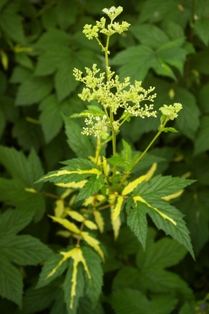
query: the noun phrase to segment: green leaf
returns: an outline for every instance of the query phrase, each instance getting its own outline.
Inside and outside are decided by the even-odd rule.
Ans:
[[[209,83],[205,83],[207,84],[203,84],[200,89],[198,97],[198,101],[200,105],[201,111],[204,113],[209,113],[208,98],[209,100]]]
[[[67,30],[75,21],[79,10],[79,6],[77,2],[74,0],[70,2],[67,0],[60,0],[56,8],[57,18],[58,23],[61,29]]]
[[[86,157],[93,156],[95,151],[95,149],[93,145],[88,137],[81,134],[82,130],[82,128],[71,119],[64,117],[65,128],[65,132],[67,136],[67,141],[70,147],[75,153],[78,157]]]
[[[104,176],[102,175],[98,176],[100,177],[93,176],[89,178],[87,182],[84,186],[80,191],[76,198],[76,201],[79,201],[93,195],[100,190],[100,189],[104,184]]]
[[[22,83],[19,88],[17,94],[16,101],[16,105],[31,105],[39,102],[51,92],[53,88],[53,83],[51,79],[52,78],[44,77],[32,77]]]
[[[141,43],[141,44],[149,47],[155,49],[162,46],[163,45],[169,41],[169,39],[165,32],[156,26],[151,24],[142,24],[135,26],[131,26],[130,30],[133,34]]]
[[[3,213],[0,214],[0,237],[3,238],[3,236],[9,235],[13,235],[17,233],[26,227],[31,221],[33,217],[33,212],[31,211],[27,211],[20,209],[7,209],[7,211]]]
[[[63,281],[58,278],[48,285],[39,289],[30,288],[24,293],[23,300],[23,305],[22,312],[25,313],[37,313],[41,312],[46,309],[50,309],[49,308],[51,304],[59,293],[60,288],[61,289],[62,282]]]
[[[154,242],[154,240],[149,242],[145,250],[145,254],[141,254],[141,252],[137,254],[136,261],[137,267],[140,269],[151,269],[152,267],[165,268],[170,267],[176,265],[183,259],[186,254],[186,249],[176,241],[172,239],[166,238],[164,238]]]
[[[195,97],[188,91],[185,89],[181,88],[177,88],[175,92],[175,96],[173,100],[173,102],[181,102],[183,106],[183,110],[180,112],[178,117],[176,120],[176,125],[177,129],[181,131],[184,134],[191,139],[194,139],[194,137],[199,125],[199,118],[200,112],[198,107],[197,106]]]
[[[209,29],[209,21],[208,17],[201,17],[195,22],[194,27],[196,34],[198,35],[205,45],[208,45],[209,41],[209,35],[207,30]]]
[[[17,235],[19,236],[11,235],[4,235],[4,236],[0,241],[0,254],[7,257],[11,262],[21,265],[36,265],[39,263],[43,262],[49,256],[53,253],[52,252],[46,245],[42,243],[37,239],[29,235]]]
[[[41,123],[46,143],[50,142],[59,132],[61,129],[63,122],[61,114],[62,107],[60,103],[58,101],[55,94],[52,94],[43,100],[41,104],[40,103],[41,114],[39,119]]]
[[[22,151],[17,151],[15,148],[11,148],[0,146],[0,161],[10,174],[13,178],[20,182],[22,187],[34,187],[34,181],[36,181],[42,174],[43,176],[43,169],[40,160],[38,156],[34,150],[31,151],[28,157],[25,156]],[[38,185],[40,186],[36,186],[36,188],[40,188],[42,186]]]
[[[68,265],[69,261],[67,260],[62,263],[57,269],[55,273],[48,277],[48,276],[61,260],[62,260],[63,256],[60,254],[53,254],[47,259],[42,268],[37,285],[36,284],[36,289],[38,289],[44,286],[49,284],[51,282],[56,278],[62,275],[63,273],[66,269]]]
[[[170,132],[174,133],[178,132],[175,128],[171,127],[167,127],[163,129],[163,133],[164,131],[165,133]]]
[[[190,239],[188,230],[183,219],[183,215],[177,209],[161,199],[161,197],[172,194],[179,191],[186,186],[194,182],[193,180],[189,180],[181,178],[173,178],[169,176],[162,177],[159,175],[150,180],[149,182],[142,182],[134,191],[134,195],[138,195],[143,198],[146,202],[152,206],[152,208],[147,205],[148,214],[151,218],[157,227],[159,229],[163,230],[167,234],[171,235],[175,239],[184,246],[185,246],[194,259],[194,255]],[[165,215],[171,219],[175,222],[175,224],[161,216],[154,208],[161,212],[162,215]],[[137,206],[141,205],[141,201],[139,205],[137,201]]]
[[[70,265],[67,272],[63,286],[64,292],[64,297],[67,308],[67,313],[72,314],[76,314],[79,300],[79,298],[83,296],[84,292],[85,281],[84,280],[83,267],[80,262],[77,266],[77,275],[76,294],[74,298],[73,307],[72,309],[70,308],[71,298],[72,281],[73,267],[73,263],[74,262],[70,261]]]
[[[25,45],[26,43],[26,41],[24,33],[23,26],[21,22],[21,18],[18,14],[14,13],[12,7],[8,6],[6,6],[0,13],[0,27],[7,37],[8,35],[8,39],[12,40],[17,44]]]
[[[140,46],[130,47],[121,52],[120,52],[112,59],[111,63],[114,65],[120,65],[119,72],[119,74],[122,78],[127,77],[131,77],[131,79],[134,83],[134,80],[143,80],[147,74],[148,70],[154,65],[154,53],[152,49],[148,47],[143,45],[138,45]]]
[[[134,233],[143,247],[145,249],[147,234],[147,221],[146,217],[147,211],[147,207],[146,205],[141,203],[137,205],[139,206],[138,207],[134,206],[132,199],[130,202],[129,200],[126,209],[127,207],[127,223],[130,228]]]
[[[98,303],[95,307],[92,308],[92,304],[89,298],[83,297],[79,299],[79,306],[77,312],[77,314],[105,314],[105,313],[101,304],[102,303]]]
[[[197,134],[197,136],[194,143],[195,144],[194,153],[197,154],[207,151],[209,148],[209,140],[208,142],[209,134],[209,116],[203,116],[200,120],[200,126],[199,130]]]
[[[42,35],[36,43],[34,48],[38,51],[42,51],[43,50],[47,51],[55,49],[59,47],[63,47],[64,46],[68,47],[70,44],[70,36],[65,32],[61,30],[57,29],[50,29],[50,30],[42,34]]]
[[[116,314],[150,314],[154,313],[159,314],[166,314],[171,313],[174,308],[176,304],[176,299],[171,296],[166,296],[166,303],[164,296],[159,296],[154,298],[150,300],[141,292],[136,290],[128,289],[122,289],[113,293],[111,296],[110,302]]]
[[[87,247],[82,247],[82,249],[83,255],[86,261],[91,276],[90,280],[88,277],[86,280],[86,293],[92,302],[93,307],[95,307],[102,291],[103,277],[103,272],[101,264],[101,259],[98,254],[94,252],[91,248]]]
[[[16,267],[9,263],[9,262],[5,257],[0,255],[0,296],[9,300],[10,300],[15,303],[16,303],[20,308],[22,304],[23,284],[23,280],[22,276],[20,272]]]
[[[58,100],[59,102],[68,96],[75,90],[79,83],[75,79],[73,75],[73,69],[76,67],[80,67],[80,63],[77,61],[76,56],[75,54],[70,54],[68,51],[68,57],[67,55],[64,59],[60,60],[59,68],[56,74],[55,75],[55,89],[57,94]]]

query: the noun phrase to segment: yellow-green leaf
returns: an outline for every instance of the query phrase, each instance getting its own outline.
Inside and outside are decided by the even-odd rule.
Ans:
[[[75,211],[71,210],[70,209],[67,213],[70,217],[79,222],[83,222],[85,219],[81,214]]]
[[[25,188],[25,191],[32,193],[37,193],[37,191],[33,188]]]
[[[72,232],[78,234],[80,234],[80,230],[79,229],[75,224],[70,222],[69,220],[65,219],[52,216],[50,216],[53,220],[54,221],[60,224],[67,229]]]
[[[88,180],[84,180],[77,182],[73,181],[68,183],[56,183],[57,186],[68,188],[75,188],[75,189],[79,188],[83,188],[87,181]]]
[[[55,173],[48,175],[44,176],[43,179],[44,179],[60,176],[70,174],[68,175],[75,174],[96,174],[98,178],[102,173],[101,171],[96,168],[93,168],[89,170],[83,170],[79,169],[70,171],[68,170],[60,170]]]
[[[119,234],[119,232],[121,224],[120,216],[119,216],[115,219],[113,219],[113,215],[114,213],[112,205],[111,207],[111,221],[113,229],[114,235],[115,240],[116,240]]]
[[[99,241],[96,239],[90,236],[88,232],[81,232],[81,234],[84,240],[92,247],[93,247],[96,252],[101,256],[102,260],[104,260],[104,254],[99,245]]]
[[[157,163],[153,163],[151,167],[146,174],[146,176],[145,180],[148,181],[153,177],[153,175],[155,172],[157,168]]]
[[[128,184],[127,185],[123,190],[122,193],[122,195],[126,195],[133,191],[138,185],[146,179],[146,175],[142,175],[144,176],[141,176]]]
[[[93,222],[89,220],[85,220],[84,222],[85,226],[92,230],[96,230],[97,229],[97,225]]]
[[[57,218],[61,218],[63,215],[65,207],[64,208],[64,203],[63,199],[59,199],[54,203],[56,204],[55,209],[55,215]]]
[[[165,219],[170,221],[172,224],[176,226],[177,224],[173,219],[168,216],[164,214],[159,210],[155,207],[154,207],[147,202],[142,197],[138,196],[134,196],[133,198],[134,202],[140,201],[141,202],[145,204],[150,208],[151,208],[156,211],[159,215]]]
[[[170,200],[178,197],[185,191],[183,189],[175,193],[162,197],[160,198],[166,201],[170,201]]]
[[[116,220],[117,218],[120,214],[122,208],[123,202],[123,196],[118,196],[115,207],[113,209],[113,220]]]
[[[104,229],[104,220],[100,212],[96,210],[95,210],[93,214],[94,214],[94,216],[95,220],[100,232],[103,233]]]

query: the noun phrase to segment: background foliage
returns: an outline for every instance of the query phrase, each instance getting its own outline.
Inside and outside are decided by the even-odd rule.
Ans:
[[[89,298],[82,298],[77,313],[114,313],[118,314],[151,313],[167,314],[172,313],[188,314],[195,313],[207,313],[209,262],[208,248],[209,234],[208,224],[209,218],[209,168],[208,164],[209,136],[209,4],[208,0],[141,0],[117,1],[69,0],[0,0],[0,134],[1,138],[0,155],[1,170],[0,187],[1,212],[0,219],[0,309],[2,313],[68,313],[65,306],[63,293],[60,287],[63,283],[63,273],[47,286],[35,289],[43,262],[55,251],[69,243],[55,234],[60,228],[46,216],[52,213],[63,191],[48,184],[34,184],[45,172],[59,168],[59,162],[74,157],[78,150],[81,157],[91,154],[91,145],[76,146],[80,128],[64,125],[65,117],[85,109],[77,95],[80,89],[78,82],[73,78],[72,71],[74,67],[81,69],[96,62],[102,67],[104,63],[96,43],[88,41],[81,32],[86,23],[93,23],[101,15],[103,7],[123,5],[124,11],[120,18],[131,23],[130,31],[122,37],[116,35],[111,42],[111,65],[122,77],[129,76],[133,79],[142,80],[145,87],[156,86],[157,98],[155,103],[156,109],[166,103],[181,102],[184,108],[174,124],[180,133],[164,134],[150,152],[159,159],[157,172],[177,176],[182,176],[197,180],[175,203],[185,216],[185,220],[190,231],[196,258],[196,262],[173,240],[164,237],[151,226],[145,252],[128,227],[122,227],[118,240],[113,242],[109,226],[101,238],[108,253],[108,260],[102,265],[104,273],[103,294],[93,311]],[[136,149],[141,150],[148,144],[158,125],[152,120],[132,120],[131,124],[122,129],[122,137]],[[96,258],[87,251],[86,255],[89,260]],[[39,189],[40,193],[31,193],[33,188]],[[52,264],[59,260],[57,255]]]

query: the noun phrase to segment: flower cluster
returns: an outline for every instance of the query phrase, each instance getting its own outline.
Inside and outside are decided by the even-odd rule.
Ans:
[[[121,83],[119,80],[119,76],[109,69],[109,80],[105,82],[105,72],[101,73],[96,64],[95,63],[91,69],[86,67],[86,76],[83,76],[83,73],[79,69],[74,69],[74,75],[77,80],[84,83],[86,86],[78,96],[84,101],[90,102],[94,100],[101,104],[105,111],[106,112],[108,110],[114,114],[117,114],[118,109],[121,108],[130,116],[138,116],[143,118],[152,116],[156,118],[156,111],[153,110],[153,104],[141,106],[141,102],[146,101],[153,102],[157,94],[151,94],[155,87],[150,87],[147,91],[141,86],[141,82],[137,81],[132,85],[128,76]]]
[[[109,133],[109,129],[110,123],[105,114],[102,118],[98,116],[94,116],[90,114],[89,114],[87,118],[83,121],[86,123],[87,127],[83,127],[83,131],[82,134],[87,135],[93,135],[96,137],[100,137],[104,139],[105,139],[108,137]]]
[[[165,116],[170,120],[173,120],[178,117],[178,113],[182,108],[182,104],[180,103],[175,103],[172,105],[162,105],[164,106],[158,109],[162,112],[162,114]]]
[[[118,8],[112,7],[109,9],[104,9],[103,12],[107,14],[111,21],[111,23],[106,27],[105,28],[106,20],[103,16],[98,22],[97,20],[96,25],[86,24],[84,27],[83,33],[84,33],[86,37],[90,40],[94,38],[98,40],[99,34],[100,33],[110,36],[116,33],[120,34],[129,29],[130,24],[124,21],[123,20],[121,24],[117,22],[113,22],[116,17],[123,11],[123,8],[119,6]]]

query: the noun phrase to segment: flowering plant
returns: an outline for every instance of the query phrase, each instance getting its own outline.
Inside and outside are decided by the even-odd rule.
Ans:
[[[78,95],[82,101],[89,104],[83,112],[74,114],[66,120],[66,124],[73,130],[75,125],[72,119],[83,118],[85,125],[82,129],[78,124],[74,129],[80,132],[76,145],[80,146],[84,144],[86,148],[79,155],[79,149],[72,146],[73,150],[77,152],[78,157],[65,161],[63,167],[57,171],[53,171],[42,177],[39,181],[49,181],[64,189],[62,195],[56,203],[55,214],[50,218],[55,222],[61,225],[64,229],[59,231],[59,235],[69,238],[70,246],[62,250],[56,258],[49,259],[43,267],[38,284],[38,288],[46,285],[67,270],[67,274],[63,286],[69,313],[76,311],[81,296],[87,295],[93,305],[97,303],[102,288],[102,270],[101,261],[105,262],[109,258],[100,234],[104,234],[110,220],[115,240],[119,237],[121,225],[127,224],[145,249],[148,229],[147,216],[149,216],[158,229],[161,229],[180,243],[194,256],[187,228],[183,219],[183,215],[168,201],[181,195],[183,189],[194,181],[183,178],[174,178],[170,176],[154,175],[158,164],[153,161],[148,170],[139,165],[150,147],[162,132],[178,132],[172,127],[167,127],[168,122],[177,118],[182,106],[179,102],[172,105],[163,105],[159,110],[161,114],[157,133],[143,152],[133,151],[131,147],[126,141],[122,140],[122,149],[117,148],[117,139],[121,126],[135,117],[142,119],[153,118],[158,119],[157,112],[154,108],[154,101],[156,94],[153,86],[146,90],[142,86],[142,82],[136,80],[132,85],[130,76],[122,79],[109,67],[109,45],[111,36],[117,33],[121,34],[129,29],[130,24],[126,22],[119,23],[114,21],[123,10],[121,6],[102,10],[109,17],[109,22],[103,17],[93,25],[85,25],[83,32],[89,40],[96,39],[104,54],[105,66],[104,71],[100,70],[95,63],[91,68],[85,67],[85,74],[75,67],[73,74],[76,80],[84,84],[82,91]],[[111,156],[106,154],[107,143],[111,143]],[[106,38],[105,45],[99,37]]]

